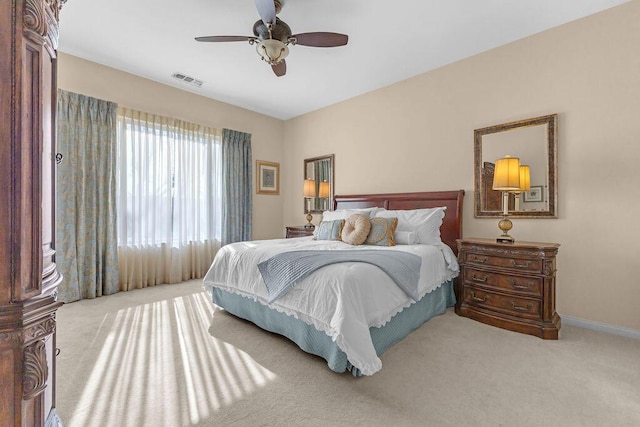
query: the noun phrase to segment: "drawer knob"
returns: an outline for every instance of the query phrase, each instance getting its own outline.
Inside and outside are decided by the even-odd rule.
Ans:
[[[533,285],[532,281],[525,284],[520,284],[516,283],[515,279],[511,279],[511,281],[510,281],[513,288],[518,289],[530,289]]]
[[[516,268],[529,268],[531,264],[531,261],[529,260],[526,261],[522,264],[518,264],[516,260],[511,259],[510,261],[512,266]]]
[[[530,310],[533,306],[534,305],[530,303],[525,306],[521,306],[517,305],[512,301],[511,303],[514,310],[521,311],[530,311]]]
[[[487,258],[486,256],[480,256],[474,255],[471,257],[471,261],[476,261],[474,262],[482,263],[486,262]]]
[[[486,294],[484,297],[484,298],[477,297],[475,293],[475,292],[472,291],[471,294],[471,296],[474,301],[481,302],[486,302],[487,298],[488,298]]]
[[[488,277],[488,275],[486,275],[482,278],[478,277],[475,276],[475,273],[472,277],[473,282],[474,281],[483,283],[487,281]]]

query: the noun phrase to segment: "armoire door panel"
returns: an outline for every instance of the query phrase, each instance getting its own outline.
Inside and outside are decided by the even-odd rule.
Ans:
[[[0,158],[6,160],[0,171],[0,187],[3,191],[0,206],[0,379],[0,426],[25,426],[62,425],[55,411],[55,352],[56,312],[61,304],[56,300],[57,286],[62,279],[55,266],[54,217],[55,172],[53,156],[55,151],[56,65],[59,8],[66,0],[1,0],[0,5],[0,73]]]

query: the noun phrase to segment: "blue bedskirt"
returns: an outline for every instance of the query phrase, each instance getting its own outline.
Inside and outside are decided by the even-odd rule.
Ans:
[[[214,288],[209,288],[213,302],[235,316],[248,320],[266,330],[285,336],[294,342],[304,351],[324,358],[327,362],[330,369],[339,373],[347,371],[351,371],[354,376],[360,376],[360,372],[348,362],[346,354],[338,347],[331,337],[298,319],[272,309],[251,299]],[[452,281],[447,281],[438,288],[396,315],[386,324],[382,327],[370,327],[370,333],[378,356],[430,319],[445,312],[447,308],[455,304],[455,298]]]

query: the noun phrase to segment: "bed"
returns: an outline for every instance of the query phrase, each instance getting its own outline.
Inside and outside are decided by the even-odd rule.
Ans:
[[[315,240],[311,237],[233,243],[220,249],[204,280],[204,287],[210,293],[213,303],[231,314],[250,321],[262,328],[289,338],[304,351],[324,358],[332,371],[339,373],[349,371],[355,376],[374,374],[382,368],[381,354],[430,319],[441,314],[455,304],[454,281],[458,273],[456,240],[461,237],[463,190],[453,191],[335,196],[333,206],[335,212],[381,208],[387,211],[407,211],[445,207],[445,214],[439,229],[441,241],[433,244],[411,244],[388,247],[366,247],[367,252],[382,251],[376,254],[412,256],[420,258],[419,277],[414,294],[396,285],[398,281],[378,267],[365,262],[341,262],[327,265],[303,278],[285,294],[275,299],[265,287],[264,264],[281,255],[291,255],[298,251],[341,251],[329,253],[337,255],[361,248],[330,240]]]

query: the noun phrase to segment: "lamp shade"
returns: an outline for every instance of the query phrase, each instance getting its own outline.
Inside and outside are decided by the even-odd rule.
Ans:
[[[531,186],[530,183],[530,167],[527,165],[520,165],[519,171],[520,173],[520,191],[529,191]]]
[[[508,191],[516,191],[520,190],[520,162],[519,158],[507,156],[503,158],[496,160],[495,165],[494,173],[493,190]]]
[[[317,197],[324,198],[329,198],[330,196],[330,183],[326,181],[322,181],[319,185],[319,196]]]
[[[304,197],[316,197],[316,191],[315,180],[311,179],[305,179],[304,184],[303,193]]]

